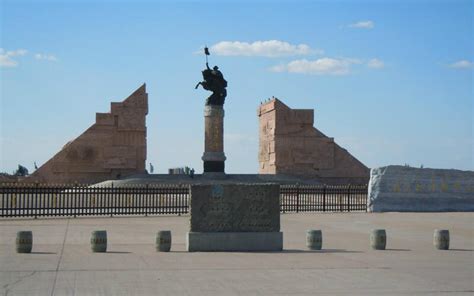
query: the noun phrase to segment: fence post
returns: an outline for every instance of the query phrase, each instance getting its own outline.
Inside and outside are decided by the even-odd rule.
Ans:
[[[323,191],[323,212],[326,212],[326,192],[327,186],[328,185],[324,184]]]
[[[107,195],[110,200],[111,200],[112,205],[111,209],[112,208],[110,213],[110,217],[113,217],[113,214],[116,210],[116,200],[114,199],[115,197],[113,188],[114,188],[113,182],[111,182],[111,190],[108,190]]]
[[[365,212],[368,212],[368,184],[367,184],[364,186],[365,198],[366,196],[365,201]]]
[[[10,184],[8,182],[7,184],[3,184],[0,186],[1,190],[2,199],[1,216],[2,217],[6,217],[6,215],[8,212],[7,208],[6,210],[5,208],[7,204],[7,199],[9,196],[9,190],[7,189]]]
[[[296,213],[300,212],[299,211],[300,198],[299,189],[299,183],[296,183]]]
[[[344,209],[343,204],[343,194],[338,194],[337,197],[338,195],[339,203],[339,208],[340,212],[343,212]],[[341,186],[342,188],[340,189],[342,189],[346,186]]]
[[[284,201],[285,195],[285,191],[283,185],[280,184],[279,187],[279,208],[281,213],[285,213],[285,199]]]
[[[176,199],[175,203],[176,207],[176,213],[179,215],[177,216],[181,216],[181,206],[180,208],[181,200],[181,192],[182,182],[178,183],[178,186],[176,190]]]
[[[149,216],[148,215],[148,210],[149,208],[148,203],[149,197],[148,199],[149,189],[149,184],[147,183],[145,187],[145,196],[144,201],[145,213],[145,217]]]
[[[348,206],[347,208],[349,213],[351,210],[351,184],[349,184],[348,189]]]
[[[34,219],[37,219],[37,212],[38,212],[37,208],[38,196],[38,191],[39,183],[37,180],[35,183],[35,192],[34,197],[35,201],[34,214]]]

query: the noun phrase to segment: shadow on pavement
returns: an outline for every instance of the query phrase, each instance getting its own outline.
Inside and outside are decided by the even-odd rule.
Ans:
[[[451,251],[458,251],[473,252],[474,250],[474,249],[448,249]]]
[[[195,252],[181,251],[170,251],[170,253],[226,253],[232,253],[253,254],[257,253],[264,254],[283,254],[288,253],[286,254],[308,253],[306,254],[315,253],[365,253],[361,251],[353,251],[342,249],[329,249],[315,250],[293,249],[285,249],[281,251],[199,251]]]
[[[285,249],[280,253],[364,253],[361,251],[354,251],[342,249],[329,249],[313,250],[309,250],[289,249]]]

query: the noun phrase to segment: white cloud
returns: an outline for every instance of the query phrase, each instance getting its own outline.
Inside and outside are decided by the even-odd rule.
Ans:
[[[330,75],[344,75],[349,74],[351,65],[355,64],[359,64],[362,62],[357,59],[339,58],[341,59],[334,58],[330,58],[326,57],[315,60],[310,61],[305,59],[297,60],[292,61],[287,64],[279,65],[270,68],[270,71],[277,72],[302,73],[303,74]]]
[[[16,67],[18,64],[18,62],[14,60],[9,56],[4,54],[0,54],[0,67]]]
[[[36,54],[35,55],[35,59],[39,60],[56,61],[57,61],[57,60],[56,56],[55,56],[51,54],[44,54],[38,53]]]
[[[376,69],[380,69],[384,67],[385,66],[383,61],[379,60],[380,59],[373,58],[367,62],[367,66],[370,68]]]
[[[18,65],[18,61],[14,59],[13,58],[13,57],[22,56],[26,55],[27,51],[28,50],[22,49],[21,49],[10,51],[6,51],[2,48],[0,48],[0,67],[15,67]]]
[[[455,62],[449,65],[449,67],[459,69],[470,69],[474,67],[474,63],[467,60],[461,60],[456,62]]]
[[[360,21],[349,25],[349,27],[354,28],[366,29],[370,29],[374,28],[375,24],[374,22],[370,20],[365,20],[367,21]]]
[[[6,53],[11,56],[21,56],[26,55],[28,51],[24,49],[17,49],[19,50],[7,51]]]
[[[276,40],[269,40],[265,41],[256,41],[252,43],[236,41],[222,41],[210,47],[210,52],[218,55],[227,56],[259,56],[268,57],[291,56],[298,55],[321,54],[324,52],[319,49],[313,49],[309,46],[305,44],[294,45],[287,42]]]

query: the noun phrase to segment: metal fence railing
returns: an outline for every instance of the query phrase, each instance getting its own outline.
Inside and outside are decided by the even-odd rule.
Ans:
[[[92,187],[72,185],[23,185],[0,185],[0,217],[28,217],[51,216],[69,216],[108,215],[112,216],[121,215],[164,215],[169,214],[178,215],[187,213],[189,206],[189,187],[177,185],[118,187]]]
[[[95,216],[106,215],[110,216],[127,215],[179,215],[188,213],[190,203],[189,186],[172,184],[119,187],[92,187],[77,185],[16,184],[0,184],[0,217],[30,217],[53,216]],[[361,186],[351,185],[345,186],[281,185],[280,190],[280,212],[327,212],[366,211],[367,197],[367,186]]]
[[[362,211],[366,211],[368,190],[367,185],[339,185],[335,186],[327,185],[286,185],[280,187],[280,211],[284,213],[287,212],[339,212]]]

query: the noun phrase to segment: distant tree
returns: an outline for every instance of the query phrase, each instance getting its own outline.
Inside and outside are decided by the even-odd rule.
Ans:
[[[14,174],[16,176],[27,176],[28,174],[28,169],[25,167],[21,165],[18,165],[18,168]]]

